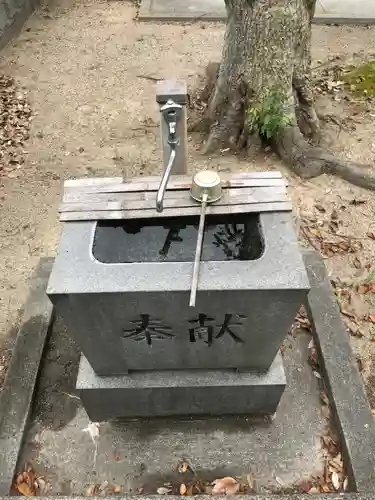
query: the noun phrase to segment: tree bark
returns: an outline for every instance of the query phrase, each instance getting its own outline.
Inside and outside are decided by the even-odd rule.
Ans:
[[[313,177],[323,173],[336,174],[353,183],[371,189],[375,189],[375,181],[371,169],[338,159],[330,153],[307,142],[305,135],[315,139],[319,137],[320,130],[318,117],[314,108],[313,90],[311,80],[311,23],[314,13],[316,0],[226,0],[227,22],[221,64],[209,64],[208,73],[209,80],[204,92],[208,104],[206,113],[200,125],[200,129],[211,129],[203,152],[210,153],[223,148],[237,149],[250,143],[255,137],[247,119],[249,109],[259,108],[269,90],[276,88],[284,96],[285,112],[289,118],[270,139],[272,147],[296,173],[304,177]]]

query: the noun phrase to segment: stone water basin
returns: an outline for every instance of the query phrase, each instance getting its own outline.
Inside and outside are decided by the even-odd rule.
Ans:
[[[308,281],[293,229],[290,212],[268,212],[256,214],[207,215],[196,307],[189,308],[189,297],[197,234],[198,218],[189,216],[121,221],[68,222],[64,224],[58,253],[50,279],[47,293],[85,356],[98,375],[119,375],[134,371],[148,370],[231,369],[261,372],[268,371],[309,288]]]

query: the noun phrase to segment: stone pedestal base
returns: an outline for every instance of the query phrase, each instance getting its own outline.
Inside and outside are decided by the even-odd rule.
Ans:
[[[286,385],[285,373],[281,356],[279,353],[274,360],[268,372],[259,374],[248,372],[237,373],[233,370],[171,371],[151,371],[135,372],[128,375],[104,377],[98,376],[93,370],[86,358],[82,355],[76,385],[83,404],[92,421],[103,421],[121,418],[181,416],[196,416],[200,415],[213,416],[245,414],[273,414],[276,410]]]

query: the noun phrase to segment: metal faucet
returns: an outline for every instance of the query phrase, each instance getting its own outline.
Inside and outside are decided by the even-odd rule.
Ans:
[[[163,201],[166,189],[176,157],[176,149],[180,142],[180,140],[176,134],[177,124],[182,112],[182,106],[176,103],[172,99],[168,99],[165,105],[159,108],[168,127],[168,139],[167,141],[170,147],[170,154],[168,163],[163,173],[162,179],[157,193],[156,204],[156,209],[159,213],[163,211]]]

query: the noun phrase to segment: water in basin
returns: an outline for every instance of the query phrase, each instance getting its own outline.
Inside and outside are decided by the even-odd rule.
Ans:
[[[124,221],[98,221],[93,242],[93,255],[99,261],[105,263],[155,262],[175,262],[194,261],[199,221],[199,217],[191,216],[147,219],[135,219]],[[257,214],[232,214],[228,215],[210,215],[206,217],[202,256],[202,261],[251,260],[259,259],[263,251],[263,241]]]

